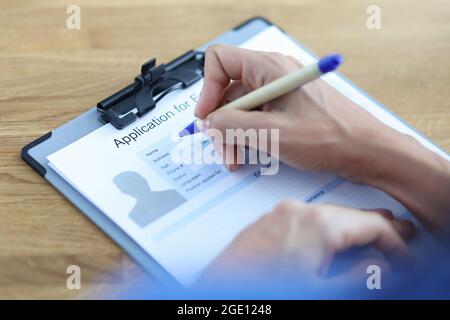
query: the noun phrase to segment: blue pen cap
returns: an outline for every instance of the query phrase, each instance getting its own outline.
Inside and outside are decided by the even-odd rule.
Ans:
[[[329,55],[319,60],[318,65],[319,68],[321,72],[325,74],[326,73],[336,70],[343,61],[343,57],[341,55],[337,54],[332,54],[334,55]]]

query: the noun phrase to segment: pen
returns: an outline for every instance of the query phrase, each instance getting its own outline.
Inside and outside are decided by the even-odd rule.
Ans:
[[[321,58],[318,62],[289,73],[231,102],[219,108],[224,109],[233,109],[250,110],[292,91],[301,86],[318,78],[324,74],[336,70],[342,62],[342,55],[328,55],[328,56]],[[179,133],[180,138],[181,137],[189,135],[199,132],[199,128],[202,128],[198,118]]]

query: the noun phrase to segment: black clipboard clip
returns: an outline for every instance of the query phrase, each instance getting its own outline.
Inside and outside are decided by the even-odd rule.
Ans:
[[[116,128],[120,130],[124,128],[146,113],[152,110],[156,107],[156,103],[169,93],[178,89],[183,89],[188,87],[202,78],[204,69],[204,53],[191,50],[167,64],[156,65],[156,59],[152,59],[148,61],[141,66],[141,74],[136,77],[134,82],[116,93],[101,101],[97,105],[97,110],[101,113],[100,120],[104,123],[110,123]]]

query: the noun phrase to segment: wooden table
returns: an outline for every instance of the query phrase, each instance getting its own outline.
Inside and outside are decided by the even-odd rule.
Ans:
[[[74,1],[57,0],[3,0],[0,4],[0,287],[0,298],[58,298],[83,297],[106,293],[113,296],[126,288],[132,275],[143,273],[120,248],[20,159],[20,149],[31,140],[63,124],[94,105],[98,101],[127,84],[133,79],[142,63],[152,56],[166,62],[185,51],[201,44],[254,15],[263,15],[284,27],[287,31],[317,53],[341,52],[347,57],[342,72],[376,98],[433,139],[446,150],[450,151],[450,26],[450,7],[447,0],[375,0],[381,9],[381,30],[368,30],[366,26],[366,9],[372,0],[303,0],[257,0],[235,1],[225,0],[205,1],[157,0],[75,1],[81,8],[81,30],[66,30],[66,7]],[[66,267],[73,263],[82,268],[82,290],[66,289]]]

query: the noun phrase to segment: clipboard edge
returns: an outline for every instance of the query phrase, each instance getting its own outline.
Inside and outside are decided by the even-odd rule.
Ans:
[[[52,135],[52,130],[44,135],[36,139],[23,147],[21,151],[21,156],[24,161],[34,169],[37,173],[43,177],[45,177],[45,176],[47,172],[46,168],[40,164],[37,160],[30,155],[29,151],[36,146],[49,139]]]
[[[263,16],[259,16],[257,15],[248,19],[236,26],[231,29],[231,30],[236,31],[255,21],[256,20],[260,20],[267,24],[269,26],[271,26],[275,24],[267,18]]]

